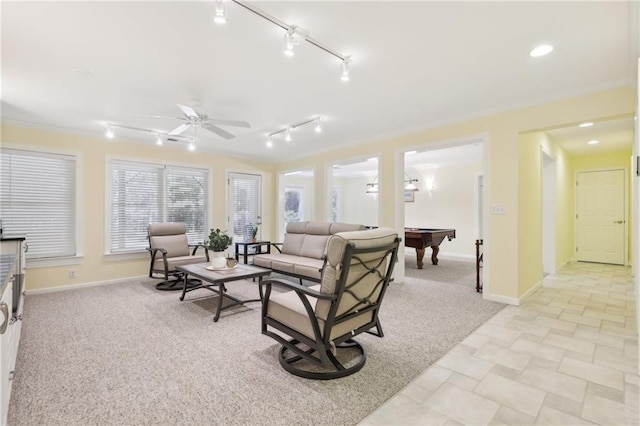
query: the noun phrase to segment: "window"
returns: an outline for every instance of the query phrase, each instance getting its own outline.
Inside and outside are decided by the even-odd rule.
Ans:
[[[43,259],[76,256],[76,157],[72,155],[62,155],[23,150],[3,149],[0,152],[0,214],[4,230],[14,234],[26,234],[28,247],[27,259]]]
[[[186,224],[189,243],[203,242],[208,231],[207,223],[208,187],[208,170],[144,163],[139,163],[117,160],[111,160],[110,165],[110,203],[110,253],[119,253],[143,250],[148,247],[147,234],[148,223],[165,222],[182,222]]]
[[[285,196],[285,228],[287,223],[292,222],[299,222],[304,221],[303,202],[303,187],[286,187],[284,192]]]

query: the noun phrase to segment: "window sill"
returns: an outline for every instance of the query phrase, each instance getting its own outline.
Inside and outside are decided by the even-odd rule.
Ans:
[[[104,256],[105,261],[110,262],[125,261],[130,260],[149,259],[150,255],[148,251],[135,251],[137,252],[117,253],[105,253]]]
[[[83,256],[79,256],[67,257],[54,258],[38,259],[26,259],[26,268],[40,268],[62,266],[72,265],[76,265],[81,264],[83,260]]]

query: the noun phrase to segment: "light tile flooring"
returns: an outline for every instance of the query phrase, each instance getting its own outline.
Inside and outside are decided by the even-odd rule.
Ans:
[[[639,405],[638,346],[635,317],[635,292],[629,267],[584,263],[570,263],[557,273],[545,276],[542,288],[538,290],[519,307],[506,307],[450,351],[411,383],[361,422],[361,426],[384,425],[449,425],[453,424],[558,425],[592,424],[611,425],[639,425]]]

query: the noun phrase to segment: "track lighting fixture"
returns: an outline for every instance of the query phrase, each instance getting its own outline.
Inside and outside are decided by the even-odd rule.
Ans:
[[[273,136],[284,133],[284,139],[288,142],[292,140],[292,131],[296,129],[301,126],[311,123],[315,123],[315,131],[318,133],[322,131],[321,124],[322,118],[323,117],[319,116],[312,119],[308,120],[289,126],[285,128],[269,134],[268,137],[267,147],[273,147]]]
[[[349,81],[349,70],[350,56],[346,56],[339,53],[314,39],[304,30],[294,25],[290,25],[266,13],[252,5],[244,1],[238,0],[230,0],[235,4],[244,8],[250,11],[268,21],[278,26],[286,31],[284,38],[284,53],[288,56],[293,56],[294,52],[294,47],[300,44],[303,40],[334,56],[342,61],[342,72],[341,79],[345,81]],[[221,0],[216,0],[216,12],[218,2],[223,3]],[[225,23],[226,21],[226,4],[225,6]]]
[[[159,146],[164,145],[165,137],[169,136],[167,141],[172,142],[176,142],[195,141],[195,136],[194,138],[175,135],[170,136],[167,133],[159,132],[155,130],[147,129],[124,125],[112,123],[106,123],[107,129],[106,136],[111,139],[115,136],[114,129],[117,128],[126,129],[146,133],[152,135],[155,139],[155,144]]]
[[[341,67],[341,80],[347,82],[345,81],[349,81],[350,77],[350,71],[349,67],[350,61],[350,56],[346,56],[342,62]]]
[[[188,149],[191,151],[195,151],[196,147],[195,142],[194,143],[193,141],[188,144]]]
[[[227,22],[227,1],[225,0],[216,0],[215,3],[215,9],[214,22],[218,23],[219,24],[223,24]]]
[[[295,41],[293,33],[293,28],[291,28],[285,33],[284,38],[284,54],[287,56],[293,56],[294,54],[294,43]]]

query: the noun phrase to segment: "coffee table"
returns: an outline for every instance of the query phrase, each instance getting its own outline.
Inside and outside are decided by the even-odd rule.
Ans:
[[[217,309],[213,321],[217,322],[220,316],[222,310],[241,304],[249,302],[261,301],[263,297],[261,282],[263,277],[270,274],[271,270],[250,265],[238,264],[234,269],[211,270],[205,269],[210,265],[207,263],[194,264],[177,266],[176,269],[184,273],[183,290],[180,300],[183,301],[186,293],[201,288],[205,288],[219,295]],[[258,285],[260,298],[256,299],[242,300],[226,294],[227,290],[225,284],[230,282],[252,278],[258,278]],[[200,284],[189,288],[188,279],[189,274],[201,280]],[[236,302],[229,305],[222,307],[222,301],[224,297]]]

